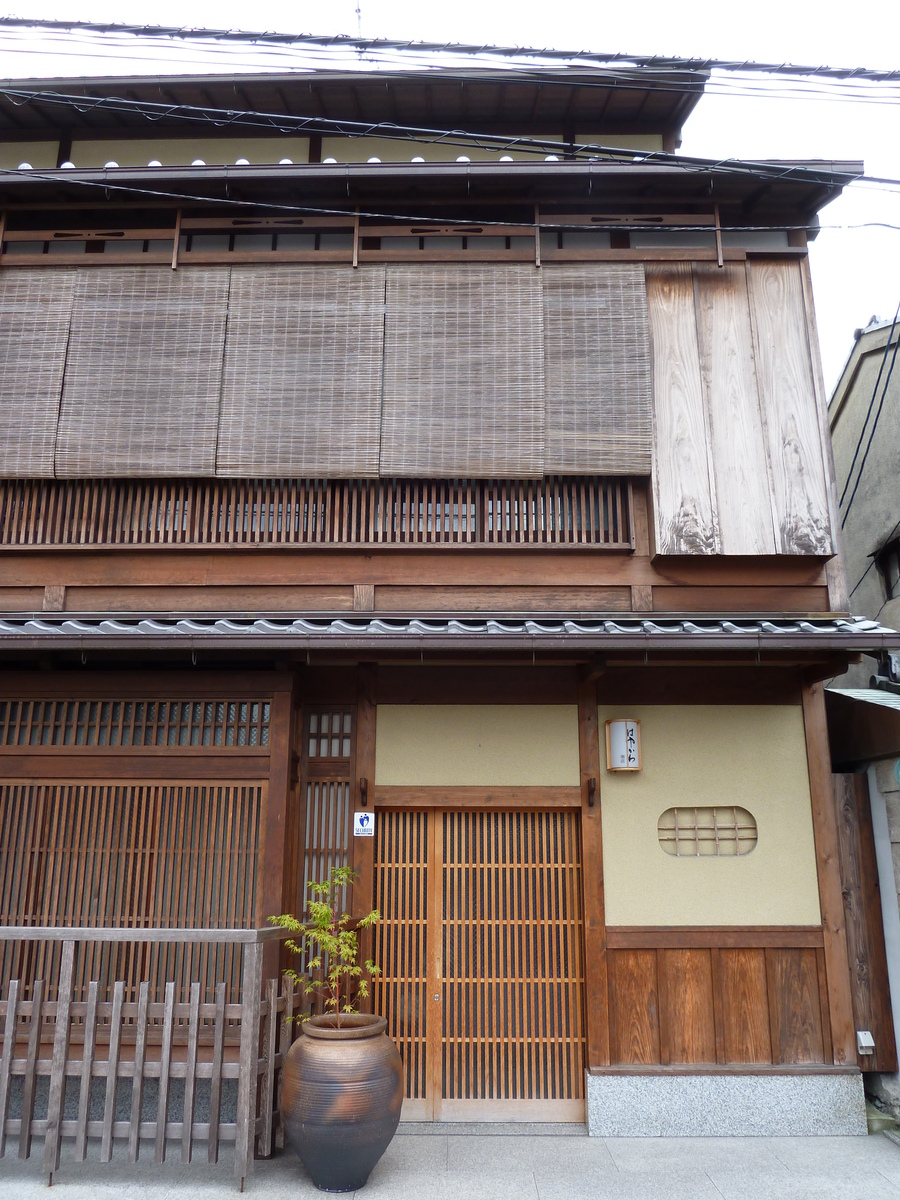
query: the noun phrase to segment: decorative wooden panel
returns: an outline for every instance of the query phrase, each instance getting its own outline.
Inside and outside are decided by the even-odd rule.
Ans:
[[[427,822],[434,818],[422,811],[379,811],[376,825],[375,904],[382,916],[375,930],[374,959],[381,971],[374,988],[374,1010],[388,1018],[387,1032],[397,1045],[404,1063],[407,1099],[425,1100],[426,1094],[426,1015],[428,1011],[427,978],[429,942],[428,911],[428,849]]]
[[[823,1064],[833,1061],[827,1017],[827,994],[821,929],[762,928],[758,929],[609,928],[610,1041],[613,1065],[755,1064]]]
[[[710,473],[709,442],[703,399],[691,269],[689,265],[646,266],[651,337],[655,425],[653,476],[656,547],[661,554],[714,554],[720,550],[716,520],[716,501]]]
[[[477,480],[246,480],[230,482],[196,480],[0,481],[0,545],[132,545],[535,544],[631,548],[631,483],[624,479],[568,476],[541,481]]]
[[[279,267],[236,267],[232,270],[216,472],[220,477],[295,472],[347,477],[377,476],[384,324],[384,267],[286,265]]]
[[[52,746],[75,747],[115,746],[206,746],[220,748],[268,745],[270,702],[260,700],[68,700],[0,700],[0,746]]]
[[[544,389],[540,274],[528,265],[457,265],[391,266],[387,268],[384,370],[380,470],[385,475],[540,477],[544,472]]]
[[[233,786],[217,783],[176,782],[148,785],[33,783],[0,787],[0,924],[154,928],[255,927],[260,920],[256,905],[260,814],[266,785]],[[209,1000],[219,979],[238,986],[239,951],[233,946],[96,942],[79,960],[77,987],[83,991],[89,980],[125,980],[133,991],[139,981],[148,980],[155,996],[170,978],[184,991],[194,978],[200,981]],[[19,978],[29,987],[34,979],[55,977],[58,943],[7,943],[2,978]]]
[[[778,550],[786,554],[830,555],[833,551],[819,421],[813,380],[800,263],[759,260],[747,264],[751,313],[771,478]]]
[[[716,515],[722,554],[774,554],[776,549],[769,475],[752,338],[745,264],[738,263],[719,266],[694,264],[693,271],[701,368],[715,487]]]
[[[202,268],[189,272],[122,266],[99,273],[88,271],[78,273],[73,305],[55,461],[55,475],[62,477],[213,475],[229,276],[228,268]]]
[[[54,473],[54,452],[74,286],[74,273],[70,271],[49,273],[28,269],[12,273],[0,272],[0,410],[0,474],[15,477],[52,477]]]
[[[351,839],[353,762],[355,757],[355,706],[317,706],[304,713],[301,788],[301,803],[303,807],[304,851],[302,876],[297,903],[300,910],[304,909],[308,894],[308,882],[325,882],[332,867],[351,865]]]
[[[545,471],[570,472],[649,474],[651,466],[652,424],[649,334],[643,265],[606,263],[589,265],[547,265],[542,272],[546,406]]]

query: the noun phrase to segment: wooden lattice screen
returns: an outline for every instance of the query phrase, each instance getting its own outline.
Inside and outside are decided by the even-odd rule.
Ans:
[[[181,780],[156,784],[48,783],[7,784],[0,789],[0,923],[16,925],[155,928],[252,927],[257,923],[257,872],[264,784],[235,785]],[[152,997],[160,999],[166,980],[175,980],[184,1001],[192,979],[201,981],[206,1002],[214,999],[216,982],[226,981],[236,1000],[240,977],[240,951],[233,945],[138,945],[97,942],[79,958],[75,997],[82,998],[89,979],[105,985],[124,979],[131,1000],[140,981],[150,981]],[[7,943],[0,979],[20,978],[27,992],[35,978],[58,979],[57,943]]]
[[[631,484],[624,479],[589,477],[557,477],[539,481],[479,480],[345,480],[301,479],[219,480],[7,480],[0,482],[0,545],[228,545],[237,544],[311,545],[334,544],[555,544],[623,549],[631,547]]]
[[[546,812],[380,812],[376,848],[376,903],[385,915],[376,938],[376,957],[384,972],[376,987],[376,1008],[385,1014],[405,1061],[409,1099],[425,1101],[424,1116],[479,1101],[569,1102],[582,1100],[584,1047],[581,874],[578,813],[566,810]]]

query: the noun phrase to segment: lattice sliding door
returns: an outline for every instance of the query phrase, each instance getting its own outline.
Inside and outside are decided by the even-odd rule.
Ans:
[[[384,972],[375,991],[375,1010],[383,1013],[404,1059],[407,1081],[406,1119],[583,1120],[584,1085],[583,961],[579,814],[575,812],[475,812],[380,812],[376,851],[376,902],[383,916],[376,943],[376,959]]]

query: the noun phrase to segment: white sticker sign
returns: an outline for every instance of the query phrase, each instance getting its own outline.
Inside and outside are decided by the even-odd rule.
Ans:
[[[354,814],[354,837],[374,837],[374,813],[366,811],[356,811]]]

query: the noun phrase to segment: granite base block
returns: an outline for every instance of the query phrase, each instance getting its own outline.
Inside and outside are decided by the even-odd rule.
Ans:
[[[866,1135],[867,1127],[862,1075],[843,1073],[760,1075],[693,1074],[675,1075],[588,1075],[586,1092],[589,1135],[605,1137],[749,1136]]]

